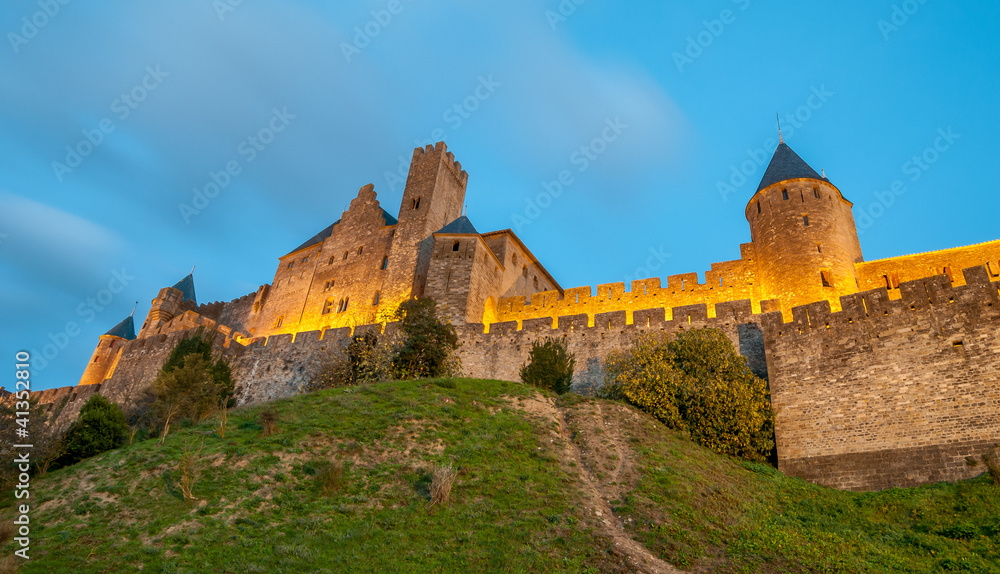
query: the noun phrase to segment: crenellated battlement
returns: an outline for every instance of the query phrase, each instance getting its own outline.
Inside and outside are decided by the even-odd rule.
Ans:
[[[911,323],[913,313],[942,312],[952,316],[989,317],[1000,317],[1000,282],[991,282],[985,267],[974,267],[963,270],[965,285],[955,286],[946,274],[899,283],[900,298],[892,300],[886,288],[875,289],[841,297],[842,311],[832,312],[828,301],[822,301],[793,308],[791,322],[785,323],[780,313],[766,313],[760,318],[765,330],[777,337],[811,336],[815,332],[828,332],[833,336],[857,334],[862,331],[878,330],[899,322]]]
[[[433,145],[428,144],[424,147],[418,147],[414,149],[413,160],[434,152],[442,153],[442,162],[450,171],[463,187],[467,185],[469,175],[462,167],[461,163],[457,161],[453,153],[447,150],[446,142],[440,141]]]

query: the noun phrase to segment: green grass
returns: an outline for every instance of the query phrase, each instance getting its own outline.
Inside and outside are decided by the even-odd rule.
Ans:
[[[686,570],[720,572],[921,572],[955,572],[1000,573],[1000,489],[986,476],[958,483],[941,483],[914,488],[865,493],[839,491],[787,477],[768,465],[738,461],[713,454],[647,418],[631,432],[634,447],[639,455],[640,477],[634,489],[614,507],[633,537],[667,561]]]
[[[505,397],[531,398],[537,392],[516,383],[451,379],[389,383],[322,392],[268,404],[278,414],[277,433],[264,437],[257,419],[263,406],[232,411],[225,439],[217,435],[215,421],[175,430],[161,447],[154,438],[51,473],[32,482],[32,559],[21,572],[213,572],[623,572],[622,562],[585,511],[577,472],[558,461],[559,445],[552,442],[552,424],[511,407]],[[1000,491],[985,479],[865,494],[840,492],[786,477],[766,465],[748,464],[717,456],[646,417],[611,423],[629,425],[637,471],[634,484],[613,506],[629,532],[653,552],[686,570],[729,572],[1000,572]],[[429,506],[430,472],[447,463],[460,470],[448,504]],[[182,499],[176,466],[186,447],[201,448],[193,502]],[[596,400],[572,396],[559,399],[572,428],[586,417]],[[0,502],[0,512],[9,519],[13,500]],[[0,551],[11,555],[14,546],[7,542]]]

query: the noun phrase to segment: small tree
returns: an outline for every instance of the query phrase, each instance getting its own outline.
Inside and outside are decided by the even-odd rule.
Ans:
[[[654,334],[640,335],[627,350],[612,352],[605,363],[606,385],[602,391],[603,396],[627,401],[657,418],[670,428],[686,431],[699,443],[719,453],[754,460],[764,460],[774,445],[773,415],[766,382],[756,377],[749,369],[744,358],[738,355],[726,335],[717,329],[696,329],[679,333],[674,339]]]
[[[531,386],[551,390],[559,394],[567,393],[571,387],[575,362],[575,357],[567,351],[562,341],[557,339],[546,339],[543,343],[533,342],[529,357],[528,363],[522,366],[520,370],[521,381]]]
[[[404,339],[401,346],[394,353],[392,361],[396,376],[403,379],[427,378],[454,375],[460,373],[460,363],[455,352],[459,345],[457,334],[453,326],[438,315],[435,301],[431,299],[412,299],[401,304],[396,314]]]
[[[128,443],[129,427],[124,413],[120,407],[102,396],[95,394],[82,407],[78,417],[66,432],[63,443],[63,455],[55,462],[60,466],[67,466],[109,450],[113,450]]]
[[[232,396],[234,387],[229,367],[223,360],[213,361],[211,354],[211,343],[199,336],[180,341],[151,385],[146,402],[152,424],[161,428],[161,444],[165,438],[171,423],[184,419],[200,422],[211,416],[222,402],[228,402]]]

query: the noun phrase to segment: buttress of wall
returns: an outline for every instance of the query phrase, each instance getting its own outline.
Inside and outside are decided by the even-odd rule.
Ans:
[[[891,299],[900,299],[899,285],[904,282],[942,274],[948,275],[954,286],[960,286],[965,284],[964,276],[960,271],[969,267],[984,266],[991,280],[996,282],[1000,277],[1000,239],[980,244],[865,262],[857,265],[861,289],[867,290],[881,288],[887,288]]]
[[[592,320],[598,314],[624,310],[627,324],[633,323],[633,311],[666,307],[666,318],[671,319],[671,308],[703,304],[708,306],[708,317],[716,317],[716,304],[750,299],[754,314],[761,311],[761,303],[756,293],[755,268],[752,245],[742,245],[743,259],[713,264],[712,270],[706,273],[706,282],[700,284],[697,273],[668,276],[666,286],[661,286],[659,278],[632,281],[631,291],[626,292],[624,283],[598,285],[596,297],[589,286],[566,289],[561,297],[557,291],[536,293],[527,298],[522,296],[503,298],[498,305],[498,321],[515,321],[520,323],[527,319],[546,318],[551,319],[564,315],[586,314]]]
[[[499,291],[503,271],[499,259],[478,234],[436,234],[425,290],[425,295],[434,299],[440,304],[453,324],[480,323],[486,302],[490,297],[496,297]]]
[[[395,233],[395,226],[387,224],[372,185],[364,187],[324,241],[281,258],[273,281],[259,311],[254,314],[252,338],[279,334],[373,323],[380,308],[388,303],[381,298],[381,291],[388,269],[388,260]]]
[[[966,286],[953,288],[945,275],[900,284],[901,299],[892,301],[884,288],[842,297],[843,312],[831,313],[827,301],[793,309],[793,323],[783,323],[778,313],[763,316],[772,401],[776,415],[776,433],[779,468],[785,473],[839,488],[874,489],[966,478],[982,471],[965,465],[965,456],[978,456],[991,444],[1000,442],[1000,300],[997,283],[990,283],[984,268],[965,270]]]

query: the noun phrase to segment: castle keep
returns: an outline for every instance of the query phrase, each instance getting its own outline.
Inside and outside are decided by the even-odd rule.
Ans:
[[[702,283],[697,273],[619,283],[563,289],[510,229],[481,233],[462,212],[469,177],[443,143],[415,149],[402,201],[395,217],[381,207],[372,184],[364,187],[339,219],[279,259],[273,280],[252,293],[231,301],[198,305],[192,275],[159,292],[137,336],[131,316],[102,336],[78,386],[41,392],[41,401],[60,409],[59,421],[67,422],[94,391],[127,404],[150,382],[177,341],[199,328],[215,333],[215,350],[230,361],[241,405],[293,395],[318,371],[324,351],[342,349],[353,334],[397,327],[385,321],[400,302],[416,296],[436,299],[460,334],[465,376],[516,380],[533,341],[558,336],[577,357],[576,388],[601,384],[603,358],[642,331],[674,332],[702,326],[723,329],[757,374],[768,378],[775,412],[779,468],[788,474],[846,489],[874,489],[965,478],[980,472],[964,463],[1000,440],[1000,240],[973,246],[864,262],[850,203],[836,186],[781,142],[746,209],[751,241],[740,246],[740,259],[712,264]]]

